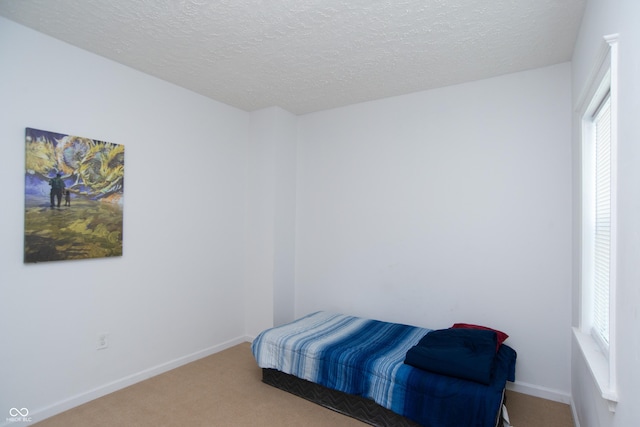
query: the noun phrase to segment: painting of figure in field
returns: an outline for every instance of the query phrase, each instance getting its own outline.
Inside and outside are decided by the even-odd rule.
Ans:
[[[24,263],[122,256],[123,232],[124,146],[77,136],[27,128],[25,138],[26,149],[25,194],[25,224]]]

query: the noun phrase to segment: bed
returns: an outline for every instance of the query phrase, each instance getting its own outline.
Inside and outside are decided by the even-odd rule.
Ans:
[[[265,330],[256,337],[251,347],[258,366],[262,368],[264,382],[375,426],[478,427],[493,427],[499,424],[506,382],[515,380],[516,351],[506,345],[492,341],[495,348],[492,356],[489,376],[484,372],[472,380],[456,373],[439,373],[428,366],[422,366],[422,350],[438,349],[438,342],[432,345],[426,341],[448,334],[447,330],[436,331],[419,327],[321,311],[306,316],[285,325]],[[466,363],[465,369],[477,370],[474,363]]]

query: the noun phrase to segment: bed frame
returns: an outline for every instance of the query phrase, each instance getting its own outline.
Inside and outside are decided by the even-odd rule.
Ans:
[[[420,425],[390,410],[379,405],[372,400],[331,389],[274,369],[262,368],[262,381],[267,384],[305,399],[342,414],[359,420],[367,424],[377,427],[420,427]],[[498,427],[503,415],[501,409],[497,415],[495,427]],[[503,391],[501,408],[505,401],[505,395]]]
[[[372,400],[327,388],[323,386],[282,372],[275,369],[263,368],[263,382],[280,389],[342,414],[359,420],[370,425],[380,427],[420,427],[420,425],[379,405]]]

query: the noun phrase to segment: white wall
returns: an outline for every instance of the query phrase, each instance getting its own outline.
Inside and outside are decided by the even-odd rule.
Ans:
[[[244,220],[248,126],[247,114],[65,44],[0,18],[0,125],[2,201],[0,212],[0,340],[0,424],[4,423],[11,407],[29,408],[33,421],[149,375],[230,345],[244,338],[244,292],[243,288]],[[23,265],[25,127],[75,134],[125,145],[126,177],[124,212],[124,256],[115,258]],[[110,349],[96,351],[98,333],[110,332]]]
[[[579,348],[574,346],[572,353],[572,392],[580,427],[623,427],[640,425],[640,332],[640,182],[640,112],[640,52],[637,48],[640,44],[640,3],[629,0],[589,0],[573,55],[573,98],[575,103],[586,84],[590,71],[596,64],[596,55],[603,42],[603,36],[619,33],[619,51],[618,153],[619,157],[618,180],[618,245],[617,320],[617,380],[619,399],[615,413],[609,412],[606,402],[601,398]],[[574,138],[574,209],[577,220],[580,207],[579,190],[580,141],[576,132]],[[574,324],[578,326],[579,276],[579,259],[576,252],[574,259],[575,278],[573,288],[574,312]],[[579,248],[579,228],[575,227],[574,247]]]
[[[266,328],[294,320],[294,267],[295,249],[294,245],[295,223],[295,170],[296,116],[277,107],[272,107],[250,113],[250,130],[247,174],[248,178],[247,195],[247,212],[245,272],[245,314],[247,335],[253,337]]]
[[[454,322],[481,323],[510,333],[508,343],[518,350],[517,387],[533,394],[569,402],[570,382],[571,232],[571,149],[570,64],[566,64],[307,115],[299,119],[296,257],[296,316],[323,309],[437,328],[449,327]]]

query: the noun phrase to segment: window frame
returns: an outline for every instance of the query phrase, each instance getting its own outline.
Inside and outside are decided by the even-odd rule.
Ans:
[[[580,226],[581,230],[579,250],[580,262],[579,293],[579,326],[573,328],[575,338],[603,398],[608,402],[610,411],[614,412],[617,401],[616,370],[616,297],[617,247],[617,114],[618,84],[617,80],[618,42],[618,34],[605,37],[594,68],[580,97],[576,109],[578,120],[582,172],[580,178]],[[595,183],[591,181],[595,174],[594,150],[595,134],[594,118],[606,95],[610,97],[610,106],[611,110],[610,123],[611,154],[610,193],[611,218],[609,264],[609,337],[608,344],[592,331],[593,321],[593,269],[595,254],[593,239],[595,232],[595,219],[594,206]]]

